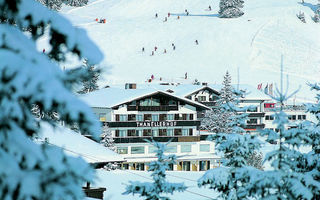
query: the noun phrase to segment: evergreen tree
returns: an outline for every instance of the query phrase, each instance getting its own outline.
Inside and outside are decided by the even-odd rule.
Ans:
[[[219,8],[220,7],[219,13],[219,17],[224,18],[236,18],[241,16],[244,14],[242,10],[241,12],[240,8],[243,8],[243,5],[244,1],[242,0],[220,0]]]
[[[71,23],[57,13],[49,10],[34,0],[21,0],[17,1],[7,0],[0,0],[0,18],[2,22],[0,28],[0,124],[0,199],[81,199],[83,195],[81,186],[86,181],[91,181],[93,177],[93,171],[83,159],[66,156],[60,148],[49,146],[45,144],[41,145],[33,143],[32,138],[38,135],[41,130],[41,124],[49,122],[53,127],[57,123],[50,118],[36,118],[31,111],[35,104],[45,113],[56,112],[66,125],[77,123],[81,131],[90,134],[97,138],[100,128],[99,124],[90,108],[74,96],[71,91],[72,86],[80,77],[73,71],[62,71],[58,64],[65,60],[65,54],[73,54],[81,58],[86,57],[93,64],[100,62],[102,58],[102,54],[86,35],[85,31],[72,27]],[[44,54],[36,50],[36,43],[39,38],[44,35],[45,29],[49,35],[51,50]],[[24,30],[30,30],[28,34],[23,33]],[[16,22],[13,26],[11,22]]]
[[[281,105],[275,114],[275,122],[279,131],[277,132],[270,130],[265,130],[261,133],[268,136],[267,141],[272,143],[275,141],[279,141],[279,148],[267,154],[265,159],[271,161],[272,170],[262,172],[258,172],[253,174],[249,174],[249,179],[252,185],[246,189],[250,195],[254,195],[259,199],[317,199],[320,190],[319,175],[319,155],[314,150],[304,153],[300,151],[300,147],[305,146],[309,146],[315,144],[315,149],[319,148],[319,131],[315,129],[309,124],[302,124],[297,128],[287,130],[286,126],[288,123],[288,116],[283,110],[283,103],[291,97],[296,94],[297,91],[288,96],[288,91],[284,92],[283,93],[282,74],[281,72],[281,83],[280,91],[277,87],[276,95],[271,97]],[[316,107],[309,107],[310,111]],[[315,132],[308,132],[308,130],[315,130]],[[281,70],[283,70],[283,66],[281,64]]]
[[[101,140],[101,144],[102,144],[109,149],[113,151],[116,151],[116,147],[115,146],[114,141],[111,130],[110,129],[106,123],[103,127],[103,132],[101,136],[103,139]]]
[[[235,115],[235,111],[228,109],[228,103],[232,103],[235,99],[234,94],[234,90],[231,84],[231,77],[227,70],[222,84],[223,86],[220,92],[220,96],[218,100],[217,101],[216,105],[212,110],[206,111],[205,116],[202,121],[201,124],[202,128],[203,128],[209,131],[217,133],[231,133],[232,129],[228,125],[231,119],[231,116]]]
[[[49,8],[49,9],[54,10],[60,10],[62,6],[62,0],[36,0],[38,1],[42,4]]]
[[[258,170],[247,166],[250,164],[248,160],[252,159],[252,155],[259,149],[261,142],[257,139],[255,135],[245,134],[245,130],[242,128],[245,124],[248,117],[246,111],[255,107],[251,106],[240,108],[238,106],[240,96],[243,96],[243,92],[239,91],[235,91],[237,99],[232,102],[227,102],[224,107],[225,111],[231,111],[238,114],[231,116],[227,125],[231,129],[231,133],[218,133],[209,137],[208,140],[214,140],[216,144],[216,148],[218,151],[223,153],[224,158],[223,163],[225,167],[215,168],[217,169],[208,170],[198,181],[199,187],[207,185],[220,192],[220,196],[224,199],[243,199],[248,197],[246,190],[246,188],[249,183],[248,178],[248,174]]]
[[[165,200],[169,200],[169,198],[161,195],[162,193],[169,194],[173,194],[173,192],[177,191],[181,192],[185,191],[187,187],[182,183],[171,183],[167,182],[166,177],[166,170],[168,170],[170,164],[174,164],[176,161],[176,155],[164,155],[168,143],[166,144],[153,141],[152,144],[157,148],[156,155],[158,160],[150,163],[148,171],[152,171],[151,175],[153,179],[152,183],[148,182],[130,181],[130,185],[127,185],[126,190],[123,194],[138,194],[143,197],[147,200],[158,200],[160,199]]]
[[[83,86],[81,90],[77,92],[80,94],[83,94],[91,92],[99,89],[99,87],[97,84],[98,79],[99,81],[100,71],[99,69],[95,69],[95,67],[94,65],[90,65],[87,60],[84,60],[84,67],[85,69],[88,73],[89,79],[84,79],[82,80]]]

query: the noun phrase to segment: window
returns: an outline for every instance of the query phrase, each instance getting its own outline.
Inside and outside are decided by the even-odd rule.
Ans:
[[[210,161],[199,161],[199,169],[200,171],[204,171],[210,169]]]
[[[265,120],[270,120],[270,116],[268,115],[266,115],[265,118]]]
[[[200,152],[210,152],[210,144],[200,144]]]
[[[189,130],[187,129],[182,129],[182,136],[188,136],[189,134]]]
[[[174,114],[174,120],[179,120],[180,116],[179,118],[179,114]]]
[[[291,120],[292,120],[292,115],[288,115],[288,119]]]
[[[160,121],[166,121],[167,119],[167,114],[160,114],[159,117]]]
[[[174,136],[181,136],[182,134],[182,129],[174,129]]]
[[[206,101],[206,96],[198,96],[198,101],[202,102],[200,101]]]
[[[115,121],[120,121],[120,117],[117,113],[117,115],[115,115]]]
[[[99,120],[102,121],[106,121],[106,113],[100,113],[99,116]]]
[[[115,137],[119,137],[119,130],[115,130]]]
[[[296,120],[296,115],[292,115],[292,120]]]
[[[168,114],[167,116],[167,120],[174,120],[174,114]]]
[[[193,134],[193,129],[189,129],[189,136],[192,136]]]
[[[120,154],[128,154],[128,147],[117,147],[117,153]]]
[[[136,115],[134,114],[129,114],[128,117],[128,121],[136,121]]]
[[[129,137],[130,136],[140,136],[137,134],[140,134],[135,131],[137,130],[131,129],[127,131]]]
[[[190,114],[189,120],[193,120],[193,114]]]
[[[119,130],[119,136],[122,137],[126,137],[126,132],[128,131],[124,130]]]
[[[154,129],[153,131],[152,129],[152,135],[153,137],[157,137],[158,135],[158,130]]]
[[[143,131],[141,130],[136,130],[136,136],[140,136],[141,137],[143,133]]]
[[[302,115],[298,115],[298,120],[302,120]]]
[[[164,151],[167,153],[177,153],[177,145],[170,145],[166,147],[168,148]]]
[[[177,104],[176,101],[172,100],[170,100],[168,104],[171,105],[176,105]]]
[[[174,134],[173,135],[174,131],[173,129],[168,129],[167,132],[167,136],[173,136]]]
[[[151,129],[144,129],[143,132],[143,136],[152,136]]]
[[[257,122],[257,119],[249,119],[247,122],[247,124],[257,124],[258,120]]]
[[[274,120],[274,116],[272,114],[270,117],[270,120]]]
[[[306,120],[306,115],[302,115],[302,119],[305,120]]]
[[[187,114],[182,114],[182,120],[187,120]]]
[[[131,154],[144,154],[145,150],[144,151],[144,146],[139,146],[137,147],[131,147]]]
[[[139,115],[141,114],[137,115],[136,116],[136,121],[143,121],[143,115]]]
[[[152,121],[159,121],[159,115],[155,114],[152,114]]]
[[[167,129],[159,129],[159,136],[167,136]]]
[[[181,145],[181,153],[186,153],[191,152],[191,145]]]
[[[120,121],[127,121],[127,115],[120,115]]]
[[[151,114],[144,114],[144,121],[151,121]]]

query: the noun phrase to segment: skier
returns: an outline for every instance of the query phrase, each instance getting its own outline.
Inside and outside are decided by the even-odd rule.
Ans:
[[[198,40],[195,40],[196,45],[200,44],[198,42]]]
[[[175,48],[177,47],[173,46],[173,50],[177,49]]]
[[[163,22],[167,22],[167,18],[166,16]]]
[[[177,16],[178,21],[180,18],[180,16]]]
[[[211,7],[210,4],[208,8],[209,10],[210,11],[211,11]]]
[[[188,17],[189,13],[189,12],[186,13]]]
[[[170,17],[170,12],[168,12],[168,17]]]
[[[156,45],[154,48],[154,51],[158,50],[157,49]]]
[[[156,12],[155,17],[156,18],[158,18],[158,14]]]
[[[43,53],[45,53],[45,49],[43,49]]]
[[[187,9],[185,9],[185,13],[189,12],[187,10]]]
[[[168,53],[167,52],[165,48],[164,50],[164,54]]]
[[[146,51],[145,50],[143,46],[142,48],[142,52]]]
[[[154,51],[152,51],[151,56],[155,55],[154,54]]]
[[[98,22],[98,18],[97,18],[94,20]]]

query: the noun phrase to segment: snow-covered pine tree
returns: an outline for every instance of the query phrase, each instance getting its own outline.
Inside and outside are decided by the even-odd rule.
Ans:
[[[76,82],[79,76],[69,71],[62,71],[58,64],[65,59],[65,54],[74,54],[81,59],[85,57],[94,65],[102,60],[102,54],[98,49],[89,39],[83,30],[72,27],[71,23],[57,13],[49,10],[38,2],[31,0],[21,0],[17,1],[7,0],[0,0],[0,18],[2,22],[0,26],[0,121],[0,199],[81,199],[83,195],[81,186],[86,181],[93,180],[93,171],[83,159],[66,156],[61,149],[44,144],[40,145],[33,142],[32,137],[39,134],[42,124],[48,122],[53,126],[56,122],[50,118],[38,119],[31,112],[33,105],[38,105],[43,112],[55,112],[59,114],[59,118],[64,121],[66,125],[77,123],[81,131],[91,134],[97,138],[100,131],[100,126],[90,108],[75,97],[71,90],[72,82]],[[47,54],[37,51],[36,42],[46,32],[48,34],[50,49]],[[31,30],[28,34],[23,33],[24,30]],[[16,22],[13,26],[11,22]]]
[[[281,61],[281,80],[280,91],[277,87],[275,96],[270,96],[281,105],[275,114],[275,122],[277,125],[278,132],[271,130],[263,130],[261,135],[268,135],[267,141],[271,143],[275,141],[279,141],[279,148],[267,154],[265,160],[271,161],[272,170],[271,170],[249,174],[249,179],[252,185],[246,189],[250,195],[254,195],[259,199],[315,199],[314,192],[319,190],[320,186],[319,182],[314,179],[314,174],[319,174],[313,170],[308,171],[307,164],[310,161],[311,166],[320,162],[319,160],[313,160],[308,156],[309,153],[305,154],[300,151],[300,147],[307,146],[312,142],[308,136],[306,129],[300,127],[288,130],[286,126],[288,123],[288,116],[283,110],[283,103],[296,94],[297,90],[290,95],[288,95],[288,91],[283,92],[283,71],[283,66]],[[302,158],[310,159],[307,161]]]
[[[223,86],[220,92],[220,96],[216,103],[216,106],[212,110],[206,111],[205,116],[202,121],[201,123],[201,127],[209,131],[217,133],[229,133],[233,130],[228,125],[231,116],[235,115],[234,111],[232,111],[225,106],[229,103],[231,103],[235,100],[234,91],[234,90],[231,84],[231,77],[227,70],[222,84]]]
[[[80,7],[86,5],[88,2],[88,0],[64,0],[64,2],[67,6],[68,5],[76,7]]]
[[[149,182],[130,181],[130,185],[126,185],[126,191],[122,194],[138,194],[147,200],[169,200],[169,197],[162,196],[162,193],[167,194],[172,194],[176,191],[181,192],[185,191],[188,188],[182,183],[171,183],[166,180],[166,170],[168,170],[170,164],[174,164],[176,161],[176,155],[164,155],[168,143],[161,143],[153,141],[153,143],[149,142],[157,148],[156,152],[157,160],[150,163],[148,171],[152,171],[151,175],[153,179],[153,183]]]
[[[116,151],[116,147],[115,146],[114,141],[111,130],[110,129],[106,123],[104,126],[103,124],[103,131],[101,137],[102,137],[101,144],[102,144],[109,149],[113,151]]]
[[[84,62],[84,66],[83,66],[88,73],[88,76],[91,77],[87,79],[83,79],[82,82],[83,86],[81,90],[77,92],[80,94],[83,94],[91,92],[99,89],[99,85],[98,87],[97,82],[99,79],[100,73],[100,69],[95,69],[97,68],[93,65],[91,65],[87,62],[89,61],[85,59]]]
[[[38,1],[42,4],[49,8],[49,9],[54,10],[60,10],[62,6],[62,0],[36,0]]]
[[[219,13],[219,17],[222,18],[236,18],[241,16],[245,13],[239,9],[244,7],[243,6],[244,1],[242,0],[220,0],[219,6],[220,8]]]
[[[252,159],[252,154],[258,150],[261,144],[261,142],[257,139],[255,135],[245,134],[245,130],[242,128],[246,123],[248,116],[246,111],[255,107],[249,106],[241,108],[238,108],[239,98],[245,94],[240,91],[235,91],[237,99],[232,102],[228,102],[224,105],[225,111],[231,111],[238,114],[231,116],[227,125],[231,128],[231,133],[218,133],[209,137],[208,140],[214,140],[218,151],[223,153],[224,159],[223,161],[224,167],[208,170],[198,181],[199,187],[207,185],[211,188],[220,192],[220,196],[224,199],[240,199],[249,198],[245,188],[249,185],[247,176],[251,173],[259,170],[247,166],[249,165],[248,160]]]

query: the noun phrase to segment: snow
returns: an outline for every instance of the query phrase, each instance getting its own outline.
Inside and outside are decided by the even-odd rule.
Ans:
[[[106,56],[102,66],[111,66],[110,73],[106,74],[103,82],[115,83],[131,81],[141,83],[153,74],[158,78],[174,79],[183,76],[187,71],[189,79],[196,79],[211,83],[220,83],[226,70],[230,72],[233,77],[237,76],[237,68],[240,68],[240,81],[245,84],[256,85],[260,83],[273,83],[279,80],[280,55],[284,55],[285,72],[289,74],[292,81],[292,89],[302,85],[304,89],[297,96],[305,100],[310,99],[310,94],[305,84],[307,80],[315,82],[320,75],[319,67],[320,43],[320,26],[312,21],[311,16],[315,15],[312,9],[318,0],[308,0],[304,5],[295,0],[280,1],[276,0],[263,1],[259,0],[249,0],[245,1],[243,10],[245,14],[239,18],[233,19],[222,19],[217,17],[220,2],[207,0],[185,0],[181,1],[165,0],[160,2],[156,0],[133,0],[129,2],[125,0],[98,0],[89,1],[89,5],[79,8],[63,8],[62,13],[71,20],[74,25],[85,28],[90,36],[99,46]],[[295,15],[300,11],[305,12],[307,24],[302,23]],[[94,22],[94,18],[106,18],[107,24],[99,24]],[[150,55],[155,45],[159,48],[154,57]],[[169,11],[171,15],[166,23],[162,21]],[[188,17],[184,15],[185,8],[191,13]],[[212,6],[212,11],[206,11],[208,4]],[[176,51],[172,50],[171,43],[175,43]],[[141,52],[141,47],[145,47],[145,53]],[[193,44],[197,38],[199,45]],[[155,13],[158,13],[159,17],[155,18]],[[176,19],[179,14],[181,19]],[[233,84],[237,81],[234,77]],[[163,54],[165,48],[167,53]]]
[[[122,194],[125,190],[126,185],[131,181],[151,182],[152,178],[150,172],[140,171],[124,170],[126,171],[119,170],[111,171],[102,170],[97,170],[97,176],[99,180],[95,184],[95,186],[100,187],[106,187],[107,190],[104,194],[104,199],[113,200],[128,200],[126,199],[135,200],[139,200],[142,198],[137,195],[134,196],[130,195],[124,195]],[[197,181],[205,172],[194,172],[170,171],[166,171],[168,181],[177,183],[184,182],[188,189],[184,192],[177,192],[172,195],[164,195],[173,200],[180,200],[193,199],[202,200],[215,199],[217,193],[212,190],[208,188],[198,188]]]
[[[47,124],[43,123],[40,137],[43,141],[47,137],[49,144],[60,147],[60,148],[64,149],[65,153],[78,157],[81,156],[85,160],[90,163],[105,162],[109,162],[124,161],[124,158],[120,155],[112,151],[100,144],[91,140],[80,134],[66,128],[58,126],[55,130]]]

